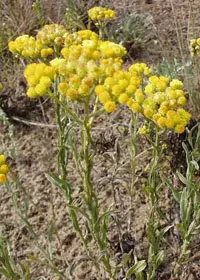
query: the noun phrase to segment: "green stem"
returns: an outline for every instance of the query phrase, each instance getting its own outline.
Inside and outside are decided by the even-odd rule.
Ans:
[[[150,196],[151,207],[154,207],[155,205],[156,200],[158,199],[157,188],[158,169],[159,151],[159,135],[157,126],[156,125],[155,132],[155,140],[153,148],[153,160],[150,172],[149,180],[150,192]]]
[[[83,176],[84,180],[84,185],[85,199],[90,216],[89,224],[91,233],[98,246],[102,254],[101,260],[106,270],[110,276],[112,275],[110,263],[109,258],[107,251],[107,246],[102,238],[101,233],[101,219],[99,210],[99,206],[98,199],[93,186],[91,173],[93,164],[93,154],[91,154],[92,141],[91,132],[91,126],[95,118],[90,118],[89,109],[89,102],[85,102],[84,113],[84,117],[85,115],[82,131],[83,154],[84,160],[84,172]]]
[[[55,86],[54,92],[56,97],[56,101],[58,100],[61,102],[56,102],[55,107],[56,105],[56,117],[58,133],[58,171],[61,176],[62,181],[66,181],[67,174],[68,154],[68,138],[69,128],[67,128],[67,124],[69,124],[70,119],[65,110],[63,109],[62,102],[60,99],[61,98],[58,92],[57,91],[57,86]],[[75,230],[81,239],[90,259],[92,259],[91,255],[89,251],[88,246],[81,229],[78,222],[78,218],[75,210],[71,207],[69,206],[73,206],[73,201],[71,185],[67,183],[67,191],[65,192],[67,201],[69,208],[69,214],[70,216]]]
[[[132,223],[133,205],[133,193],[135,180],[136,162],[137,147],[137,143],[138,121],[138,114],[131,112],[130,131],[131,139],[130,143],[131,153],[131,183],[129,187],[130,201],[130,212],[129,225],[129,229],[130,231],[132,227]]]
[[[156,258],[159,252],[160,248],[160,242],[157,238],[157,228],[156,221],[158,221],[158,218],[156,217],[156,213],[158,213],[159,206],[158,205],[158,173],[159,151],[159,133],[157,125],[155,128],[155,139],[151,141],[155,144],[151,145],[153,146],[153,158],[149,175],[148,182],[149,194],[150,212],[148,220],[147,232],[149,244],[149,260],[148,275],[147,280],[151,280],[155,279],[156,275],[156,271],[157,267]]]

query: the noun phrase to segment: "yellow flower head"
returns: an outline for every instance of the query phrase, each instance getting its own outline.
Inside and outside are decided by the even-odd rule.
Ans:
[[[0,155],[0,184],[3,184],[7,182],[8,181],[7,176],[8,171],[9,173],[9,168],[7,164],[6,163],[6,159],[5,155],[1,154]]]
[[[144,135],[149,134],[149,130],[147,126],[145,125],[143,125],[139,130],[139,134],[142,135]]]
[[[109,93],[106,91],[103,92],[98,95],[99,100],[102,104],[106,104],[107,102],[111,100]]]
[[[64,36],[67,31],[65,27],[65,26],[58,24],[49,24],[51,25],[46,25],[38,32],[37,37],[36,37],[38,41],[42,43],[43,45],[47,46],[51,46],[54,44],[56,45],[64,42]]]
[[[26,93],[28,97],[34,99],[34,98],[38,98],[38,93],[37,95],[36,91],[34,87],[30,87],[27,91],[27,93]]]
[[[90,30],[86,29],[87,30],[81,30],[77,32],[78,35],[81,39],[86,40],[97,40],[98,38],[98,34]]]
[[[2,154],[0,154],[0,165],[5,164],[6,160],[6,156]]]
[[[198,39],[192,39],[190,42],[190,52],[192,57],[195,56],[199,56],[200,54],[200,38],[196,38]]]
[[[8,180],[5,174],[0,173],[0,184],[4,184],[8,182]]]
[[[109,19],[113,19],[116,15],[115,11],[113,10],[101,7],[95,7],[91,8],[88,12],[89,18],[94,21],[101,21]]]
[[[112,113],[114,110],[115,112],[116,106],[115,102],[111,101],[107,101],[104,106],[105,109],[108,113]]]
[[[126,104],[129,99],[129,96],[125,93],[121,94],[118,98],[118,102],[122,104]]]
[[[7,164],[4,164],[0,166],[0,173],[7,174],[9,172],[9,168]]]
[[[17,37],[15,41],[10,41],[8,45],[9,46],[9,50],[14,54],[23,56],[26,58],[36,58],[40,57],[40,53],[43,47],[43,45],[38,43],[36,39],[27,35],[24,35]]]
[[[40,63],[36,64],[37,63],[33,63],[28,65],[24,71],[24,75],[30,87],[27,92],[27,96],[31,98],[35,98],[46,95],[50,90],[52,83],[54,80],[56,76],[56,67],[52,66],[50,66],[44,63]]]

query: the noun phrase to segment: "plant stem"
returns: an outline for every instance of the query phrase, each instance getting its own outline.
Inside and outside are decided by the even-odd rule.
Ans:
[[[66,111],[63,112],[62,103],[63,102],[56,102],[55,107],[56,105],[56,117],[58,133],[58,171],[62,180],[66,181],[67,174],[68,154],[69,154],[68,147],[68,141],[69,127],[67,128],[68,123],[69,125],[70,119],[68,115],[66,115]],[[88,246],[81,229],[79,225],[78,220],[77,214],[76,211],[70,206],[73,206],[73,200],[72,193],[71,184],[67,184],[66,192],[65,193],[67,201],[69,208],[69,214],[70,216],[75,230],[81,239],[90,259],[92,259],[91,255],[89,251]],[[55,85],[55,96],[56,96],[59,101],[60,97],[58,91],[57,93],[57,88]]]
[[[83,182],[84,186],[84,190],[85,196],[84,196],[89,214],[90,215],[89,226],[91,233],[99,248],[102,255],[100,259],[109,275],[112,275],[110,263],[110,258],[107,252],[107,244],[105,239],[102,235],[101,222],[101,218],[99,209],[99,205],[97,196],[93,186],[91,171],[92,173],[93,161],[94,153],[91,153],[92,142],[91,131],[91,126],[94,119],[90,119],[89,108],[89,102],[85,102],[84,113],[85,118],[84,119],[82,130],[83,155],[84,161]]]
[[[131,230],[132,226],[132,222],[133,204],[133,191],[135,180],[135,176],[136,164],[135,159],[136,161],[137,147],[137,138],[138,126],[137,128],[138,122],[138,114],[131,112],[130,131],[131,139],[130,143],[131,153],[131,183],[129,188],[130,200],[130,210],[129,212],[130,214],[128,226],[129,231]]]
[[[158,185],[158,173],[159,151],[159,137],[158,128],[159,127],[155,126],[155,138],[153,142],[153,157],[150,171],[148,180],[149,196],[150,212],[148,220],[147,231],[148,238],[149,244],[149,254],[148,261],[149,263],[147,280],[151,280],[155,279],[156,275],[156,270],[158,266],[156,262],[156,258],[159,252],[160,243],[158,239],[157,238],[157,226],[156,221],[158,221],[158,218],[156,216],[157,211],[156,210],[158,207],[158,195],[157,191]]]

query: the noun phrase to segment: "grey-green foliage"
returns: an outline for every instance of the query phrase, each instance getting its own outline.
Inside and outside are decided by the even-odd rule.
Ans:
[[[14,259],[12,255],[9,244],[0,236],[0,279],[20,280],[30,280],[31,278],[31,273],[29,267],[27,263],[17,263]],[[5,277],[6,278],[1,278],[1,277]]]
[[[179,205],[180,222],[176,225],[179,230],[182,243],[180,247],[179,256],[176,264],[174,268],[174,274],[176,275],[181,274],[181,265],[189,260],[191,252],[191,244],[195,237],[199,235],[200,229],[199,223],[200,215],[200,183],[199,179],[196,179],[196,173],[199,172],[200,152],[200,125],[198,122],[189,132],[188,138],[189,146],[184,143],[182,144],[185,152],[187,165],[187,169],[186,174],[177,173],[179,180],[183,186],[182,190],[177,189],[176,186],[173,186],[173,182],[164,177],[165,183],[169,186],[172,191],[174,198]]]
[[[139,48],[144,47],[147,43],[155,38],[155,28],[153,22],[153,17],[149,14],[145,14],[133,13],[131,14],[122,14],[119,19],[118,18],[116,22],[110,23],[108,30],[108,38],[113,40],[126,46],[128,45],[133,48]]]
[[[178,78],[182,79],[183,81],[185,73],[187,73],[188,78],[190,78],[194,77],[194,73],[192,71],[191,67],[192,65],[190,60],[188,61],[183,65],[182,65],[181,61],[179,61],[175,58],[173,58],[170,60],[164,57],[160,63],[154,69],[154,73],[157,75],[162,75],[170,77],[171,79]]]

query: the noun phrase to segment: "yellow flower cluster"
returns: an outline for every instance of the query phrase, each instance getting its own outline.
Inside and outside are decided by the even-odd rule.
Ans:
[[[196,56],[200,55],[200,38],[196,38],[198,39],[192,39],[190,42],[190,52],[192,57],[198,55]]]
[[[54,46],[62,46],[64,42],[67,31],[63,25],[53,24],[49,25],[45,25],[38,33],[36,39],[32,36],[24,35],[17,37],[15,41],[10,41],[9,44],[9,49],[12,53],[16,55],[20,55],[26,58],[42,58],[44,59],[50,56],[54,53]]]
[[[7,176],[8,171],[9,173],[9,168],[7,164],[6,163],[6,157],[2,154],[0,154],[0,184],[3,184],[7,182],[8,181]]]
[[[149,76],[151,73],[151,69],[147,67],[147,65],[143,63],[137,63],[129,67],[128,71],[115,71],[113,75],[106,78],[103,85],[99,85],[94,89],[100,101],[108,112],[114,111],[117,103],[125,104],[136,113],[141,113],[147,118],[155,122],[159,127],[164,128],[173,129],[178,133],[183,133],[190,118],[190,114],[182,108],[187,102],[183,89],[183,83],[175,78],[171,83],[169,78],[164,76]]]
[[[77,32],[77,35],[83,40],[97,40],[98,38],[98,34],[90,30],[86,29],[87,30],[81,30]]]
[[[150,134],[148,133],[150,132],[147,126],[145,125],[143,125],[139,130],[139,134],[142,135]]]
[[[35,98],[47,95],[50,91],[51,85],[54,80],[56,76],[56,72],[55,67],[46,65],[45,63],[32,63],[27,66],[24,72],[24,75],[30,87],[29,88],[27,92],[27,95],[31,98]]]
[[[85,40],[97,40],[98,38],[98,34],[90,30],[86,30],[81,30],[77,32],[71,33],[65,33],[64,38],[64,46],[68,47],[72,45],[76,45],[83,44],[81,43]]]
[[[41,56],[45,49],[49,55],[53,53],[53,49],[49,48],[50,49],[43,48],[43,47],[42,43],[38,41],[33,37],[31,37],[27,35],[21,35],[23,36],[19,36],[15,41],[10,41],[9,44],[9,49],[13,54],[18,55],[16,54],[21,55],[26,58],[37,58]]]
[[[89,18],[94,21],[101,21],[109,19],[113,19],[116,15],[115,11],[113,10],[101,7],[95,7],[91,8],[88,12]]]
[[[62,49],[61,52],[65,60],[55,60],[50,63],[57,66],[58,74],[62,77],[59,85],[59,89],[60,93],[66,96],[70,100],[80,100],[86,96],[90,96],[94,87],[103,81],[106,77],[114,74],[114,72],[120,70],[122,67],[122,61],[121,57],[126,54],[126,50],[121,46],[117,44],[110,42],[106,42],[99,40],[83,40],[82,44],[69,46]]]
[[[183,83],[176,79],[170,81],[169,77],[151,75],[151,69],[144,63],[136,63],[129,67],[127,71],[123,70],[123,62],[122,58],[126,53],[126,49],[122,46],[113,42],[100,40],[97,34],[89,30],[82,30],[71,34],[61,25],[54,24],[44,26],[38,33],[36,39],[27,35],[21,36],[9,43],[9,47],[12,52],[21,54],[27,57],[36,58],[45,58],[52,54],[54,46],[56,53],[56,57],[47,63],[33,63],[28,65],[24,71],[24,75],[28,82],[29,88],[26,94],[31,98],[36,98],[41,96],[45,96],[51,93],[51,85],[58,76],[58,91],[69,100],[76,100],[81,101],[88,100],[94,91],[107,112],[112,113],[116,108],[118,104],[122,104],[126,105],[135,112],[143,115],[157,124],[161,128],[173,129],[178,133],[182,133],[190,118],[190,114],[182,108],[187,102],[183,88]],[[114,11],[100,7],[96,7],[88,11],[91,18],[100,20],[114,16]],[[199,44],[198,39],[195,42]]]
[[[140,105],[143,101],[144,97],[141,89],[138,88],[142,85],[142,78],[144,73],[148,74],[152,71],[143,63],[141,64],[137,63],[130,67],[128,71],[116,71],[111,75],[106,78],[103,85],[99,85],[94,89],[101,103],[103,104],[106,111],[111,112],[115,110],[117,103],[129,105],[128,106],[137,112],[141,112],[141,105]],[[133,96],[136,96],[134,101]],[[112,106],[109,105],[112,104]]]
[[[64,40],[64,36],[67,31],[65,27],[65,26],[58,24],[52,24],[48,25],[45,25],[38,33],[36,37],[38,41],[40,41],[43,45],[50,46],[51,46],[55,45],[60,46],[63,44]]]
[[[145,98],[142,104],[142,109],[144,116],[148,118],[153,120],[159,127],[163,128],[174,129],[178,133],[183,133],[187,124],[190,119],[190,115],[187,111],[183,109],[183,106],[186,105],[187,101],[185,94],[183,90],[183,84],[180,80],[174,79],[171,82],[168,77],[162,76],[152,76],[148,78],[148,83],[144,89]]]

